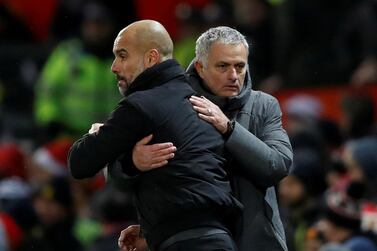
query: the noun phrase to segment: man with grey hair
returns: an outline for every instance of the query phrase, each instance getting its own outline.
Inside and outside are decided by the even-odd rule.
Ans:
[[[208,57],[211,46],[214,42],[225,44],[237,45],[242,44],[248,52],[249,48],[249,45],[245,38],[241,33],[236,30],[226,26],[221,26],[209,29],[208,31],[204,33],[198,38],[196,42],[195,59],[196,61],[200,61],[208,65]]]
[[[244,36],[236,30],[229,27],[216,27],[208,30],[199,37],[196,44],[196,57],[187,71],[191,84],[197,95],[190,98],[193,107],[198,113],[199,117],[213,125],[224,137],[229,162],[227,168],[231,181],[234,194],[244,205],[243,215],[234,232],[234,237],[240,251],[276,251],[287,250],[285,235],[278,209],[275,187],[281,179],[288,175],[292,160],[292,149],[287,134],[282,127],[280,106],[275,98],[262,92],[253,90],[248,70],[248,44]],[[158,168],[174,159],[174,147],[169,143],[148,145],[152,134],[137,143],[133,150],[133,164],[142,171]]]

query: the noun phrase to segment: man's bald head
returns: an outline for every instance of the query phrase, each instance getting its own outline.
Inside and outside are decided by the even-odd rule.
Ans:
[[[120,31],[114,42],[113,51],[115,58],[111,67],[112,72],[116,75],[118,82],[118,86],[121,93],[125,94],[128,88],[139,75],[147,69],[164,61],[172,58],[173,48],[173,43],[166,29],[158,22],[151,20],[142,20],[131,24]]]
[[[156,21],[152,20],[142,20],[133,23],[129,25],[123,29],[119,32],[118,37],[127,36],[131,36],[134,40],[135,44],[137,44],[138,48],[141,52],[145,52],[152,49],[157,49],[161,56],[161,61],[172,58],[173,50],[173,43],[171,38],[169,34],[162,24]]]

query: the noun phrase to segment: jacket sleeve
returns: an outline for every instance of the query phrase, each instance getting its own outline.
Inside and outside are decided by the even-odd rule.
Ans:
[[[123,100],[110,116],[108,120],[104,124],[96,134],[87,134],[75,142],[71,148],[69,153],[68,162],[69,168],[73,177],[79,179],[91,177],[107,165],[114,162],[121,154],[131,154],[133,146],[136,144],[137,140],[147,135],[152,130],[146,126],[151,124],[146,116],[125,100]]]
[[[231,154],[234,160],[237,164],[236,168],[240,168],[239,172],[258,186],[266,188],[275,185],[288,174],[292,161],[293,156],[291,147],[288,136],[282,126],[281,115],[281,111],[278,103],[275,98],[268,96],[269,98],[265,100],[266,102],[262,112],[261,118],[258,122],[259,138],[240,124],[236,122],[234,130],[226,142],[226,148]],[[256,123],[252,119],[250,123]],[[253,125],[249,124],[250,129]]]
[[[123,191],[128,191],[133,188],[136,183],[138,175],[138,174],[142,173],[135,167],[133,171],[135,172],[133,174],[129,174],[123,170],[130,168],[126,165],[119,159],[116,160],[107,167],[107,182],[114,184],[115,187]]]

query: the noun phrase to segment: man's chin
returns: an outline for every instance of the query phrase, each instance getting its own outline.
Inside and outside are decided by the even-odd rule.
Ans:
[[[223,97],[231,97],[239,95],[240,90],[236,87],[226,87],[219,89],[215,95]]]
[[[121,95],[124,96],[125,96],[127,89],[128,88],[118,87],[118,89]]]
[[[224,91],[218,94],[217,95],[217,96],[226,97],[231,97],[236,96],[240,93],[237,91]]]

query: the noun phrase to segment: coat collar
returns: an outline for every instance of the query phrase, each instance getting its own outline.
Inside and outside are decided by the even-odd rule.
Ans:
[[[149,89],[163,84],[179,76],[184,76],[185,72],[183,68],[179,64],[175,59],[169,59],[165,61],[148,68],[144,71],[132,82],[130,86],[127,90],[125,96],[127,96],[137,91],[141,91]]]

